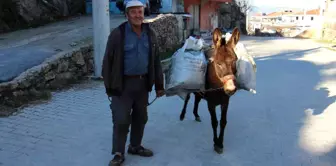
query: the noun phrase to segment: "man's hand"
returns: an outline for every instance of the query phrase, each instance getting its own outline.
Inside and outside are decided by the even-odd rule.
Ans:
[[[158,97],[158,98],[163,96],[165,94],[164,90],[157,90],[156,93],[156,97]]]

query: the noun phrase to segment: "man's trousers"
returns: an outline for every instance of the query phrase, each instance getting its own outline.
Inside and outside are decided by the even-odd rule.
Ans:
[[[113,96],[110,106],[112,114],[113,130],[113,143],[112,154],[115,154],[117,152],[124,154],[125,152],[125,147],[129,130],[130,124],[131,126],[130,143],[132,147],[140,146],[142,141],[145,125],[148,119],[147,110],[148,99],[147,80],[146,78],[125,78],[125,88],[121,96]]]

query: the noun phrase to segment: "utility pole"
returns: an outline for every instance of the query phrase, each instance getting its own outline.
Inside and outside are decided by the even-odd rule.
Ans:
[[[102,62],[106,47],[107,40],[110,32],[110,25],[109,4],[109,0],[92,0],[92,6],[93,14],[92,12],[93,18],[93,34],[94,54],[94,77],[99,78],[101,77],[102,66]]]

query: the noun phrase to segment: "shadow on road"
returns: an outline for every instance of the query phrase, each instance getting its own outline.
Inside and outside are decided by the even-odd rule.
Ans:
[[[318,48],[301,51],[282,53],[265,58],[256,58],[256,62],[258,67],[257,78],[257,94],[253,95],[246,92],[240,92],[232,98],[228,114],[228,123],[225,137],[226,155],[235,155],[240,159],[238,163],[252,165],[311,165],[312,160],[314,165],[319,165],[319,157],[300,147],[299,139],[310,140],[300,133],[303,127],[311,124],[305,124],[306,114],[306,110],[313,110],[313,115],[321,115],[329,106],[335,102],[336,96],[329,97],[329,90],[325,87],[317,88],[320,83],[324,81],[321,71],[327,68],[335,67],[334,61],[327,65],[320,66],[310,62],[296,59],[309,54],[317,53]],[[330,158],[335,156],[335,149],[324,157],[326,162],[331,163],[336,162]],[[326,130],[331,130],[332,126],[324,126]],[[207,129],[211,130],[210,125]],[[316,136],[320,133],[315,132]],[[309,133],[311,136],[315,133]]]
[[[253,41],[257,42],[264,41],[262,42],[267,41],[282,40],[312,40],[310,39],[303,39],[295,38],[287,37],[271,36],[252,36],[242,35],[242,40],[245,42]]]
[[[305,50],[285,53],[281,53],[267,58],[256,58],[256,63],[260,66],[258,71],[262,72],[260,75],[267,78],[262,78],[258,77],[258,87],[263,87],[262,91],[266,87],[275,89],[268,89],[267,96],[272,96],[278,98],[278,104],[284,104],[293,106],[298,105],[300,110],[313,109],[315,115],[321,114],[329,105],[335,102],[336,96],[328,97],[330,92],[327,88],[323,88],[315,89],[321,81],[321,70],[330,68],[335,67],[336,62],[332,62],[326,65],[320,66],[307,61],[294,60],[302,57],[307,54],[311,54],[316,52],[321,48],[314,48]],[[277,66],[279,69],[271,70],[272,66]],[[264,79],[268,79],[268,81],[264,81]]]
[[[202,120],[201,124],[194,122],[192,113],[194,96],[188,104],[186,118],[183,122],[179,122],[178,117],[184,103],[177,97],[172,97],[159,100],[150,108],[152,119],[148,126],[154,134],[147,135],[149,145],[154,145],[154,142],[161,142],[164,136],[165,143],[156,147],[158,151],[165,151],[164,145],[172,141],[178,142],[182,147],[169,146],[169,151],[173,154],[181,154],[182,149],[186,149],[193,148],[189,152],[187,149],[184,158],[185,162],[190,162],[203,163],[203,165],[252,166],[258,166],[311,165],[317,166],[335,164],[335,160],[331,158],[335,156],[335,150],[330,151],[322,155],[312,153],[309,148],[304,148],[300,143],[301,139],[310,141],[310,138],[302,134],[303,128],[307,128],[311,137],[319,135],[321,131],[310,129],[310,124],[306,124],[307,116],[307,110],[313,110],[313,115],[320,116],[325,116],[325,111],[331,112],[329,106],[335,102],[336,96],[329,97],[330,91],[327,87],[318,85],[326,79],[322,71],[329,68],[336,68],[335,62],[331,62],[327,65],[317,65],[311,62],[299,59],[306,55],[313,54],[320,55],[319,47],[310,49],[294,51],[283,51],[282,53],[267,57],[256,58],[256,62],[258,67],[257,78],[257,94],[253,95],[245,91],[239,91],[232,99],[229,106],[227,127],[225,132],[224,149],[224,155],[219,155],[215,154],[212,149],[212,132],[209,114],[207,110],[206,102],[202,100],[200,104],[199,111]],[[327,126],[320,130],[331,130],[332,126]],[[187,161],[187,156],[197,156]],[[322,141],[317,141],[316,146],[320,146]],[[166,119],[160,121],[155,119]],[[327,146],[336,146],[330,144]],[[219,115],[219,107],[217,113]]]
[[[336,162],[336,147],[334,147],[331,151],[319,156],[320,160],[323,161],[327,162],[331,159],[335,164]]]

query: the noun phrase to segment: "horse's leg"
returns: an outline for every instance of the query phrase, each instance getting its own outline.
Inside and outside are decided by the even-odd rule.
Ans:
[[[200,116],[198,114],[198,110],[199,102],[201,101],[201,97],[200,94],[196,93],[193,95],[195,95],[195,99],[193,113],[195,117],[195,120],[199,122],[201,122]]]
[[[225,129],[227,122],[227,114],[229,102],[229,98],[226,98],[221,105],[221,113],[220,128],[220,132],[217,144],[218,148],[219,146],[219,151],[216,152],[221,153],[223,152],[223,141]]]
[[[184,105],[180,115],[180,120],[182,121],[185,117],[187,105],[190,98],[190,93],[188,93],[184,102]]]
[[[217,131],[218,121],[216,115],[216,106],[208,102],[208,109],[211,117],[211,121],[213,132],[213,136],[214,148],[216,152],[217,150],[217,141],[218,143]]]

